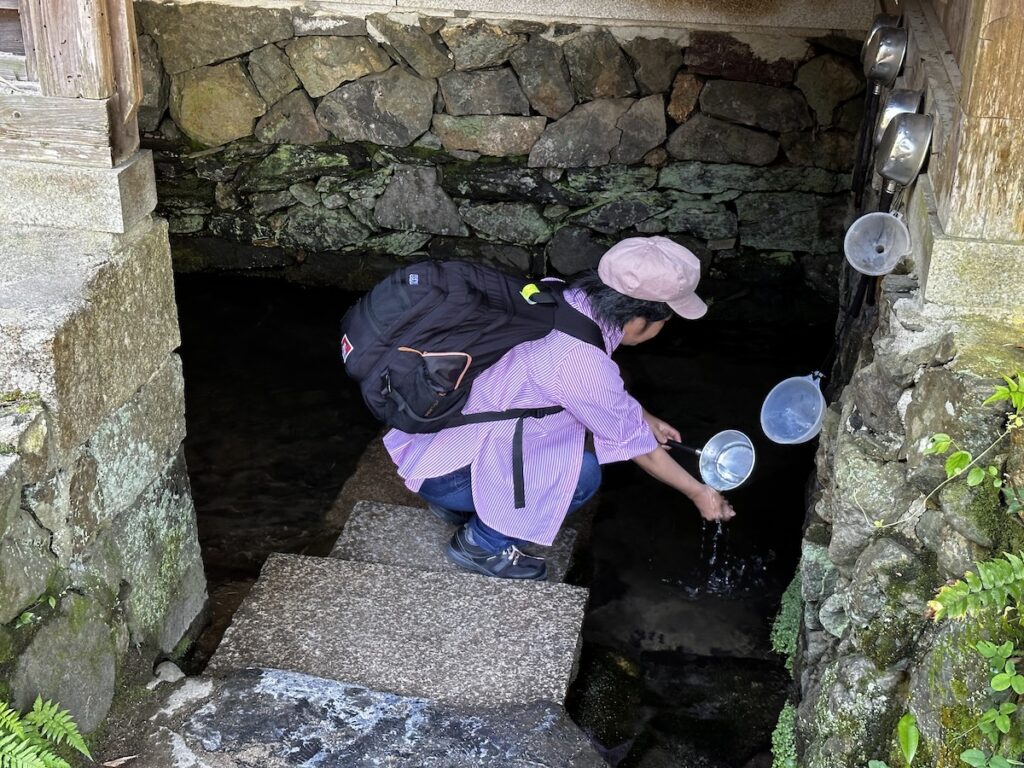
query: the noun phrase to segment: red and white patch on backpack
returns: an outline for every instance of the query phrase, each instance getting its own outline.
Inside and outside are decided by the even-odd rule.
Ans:
[[[341,338],[341,352],[343,360],[343,363],[347,363],[347,359],[354,349],[352,344],[346,334]]]

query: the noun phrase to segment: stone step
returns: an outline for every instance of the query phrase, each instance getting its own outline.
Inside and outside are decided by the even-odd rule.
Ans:
[[[488,706],[544,700],[562,703],[573,673],[588,590],[579,587],[542,582],[517,582],[446,571],[419,571],[389,565],[287,555],[272,555],[266,562],[260,578],[236,614],[207,670],[218,675],[246,667],[274,667],[402,695],[423,697],[458,706]]]
[[[341,534],[330,555],[335,558],[433,571],[463,572],[443,554],[456,527],[443,522],[425,509],[377,502],[360,501],[355,505]],[[551,547],[528,546],[526,551],[546,558],[548,567],[548,582],[562,582],[571,560],[576,531],[564,526]]]
[[[462,710],[420,698],[397,696],[356,686],[274,669],[245,669],[221,679],[191,678],[166,696],[164,708],[151,719],[148,736],[135,765],[157,768],[196,766],[284,768],[297,765],[342,766],[392,766],[396,768],[533,768],[537,766],[572,766],[576,768],[604,768],[607,764],[559,705],[544,701]]]

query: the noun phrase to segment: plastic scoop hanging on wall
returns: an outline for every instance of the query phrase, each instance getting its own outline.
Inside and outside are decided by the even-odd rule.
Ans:
[[[816,371],[809,375],[787,378],[775,386],[765,398],[760,415],[761,426],[766,436],[775,443],[788,445],[804,443],[815,437],[821,430],[826,403],[819,384],[824,374]]]

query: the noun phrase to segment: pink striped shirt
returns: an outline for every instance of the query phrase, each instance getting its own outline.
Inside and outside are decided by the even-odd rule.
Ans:
[[[628,460],[654,450],[659,444],[644,419],[641,405],[626,392],[617,364],[609,356],[622,340],[622,330],[602,328],[606,351],[556,330],[542,339],[518,344],[476,379],[464,413],[559,405],[565,408],[563,412],[524,422],[524,469],[526,507],[514,509],[512,444],[515,420],[465,425],[430,434],[410,434],[394,429],[388,432],[383,441],[407,486],[416,492],[425,479],[442,476],[467,465],[471,466],[473,500],[478,514],[485,524],[509,536],[549,546],[562,524],[578,480],[586,432],[594,434],[595,451],[600,464]],[[571,305],[593,319],[588,300],[582,291],[567,291],[566,298]]]

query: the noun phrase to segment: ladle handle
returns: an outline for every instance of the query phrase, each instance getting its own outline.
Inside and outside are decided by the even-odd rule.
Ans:
[[[672,448],[683,450],[699,457],[701,454],[700,450],[690,447],[672,439],[667,439],[666,444]]]

